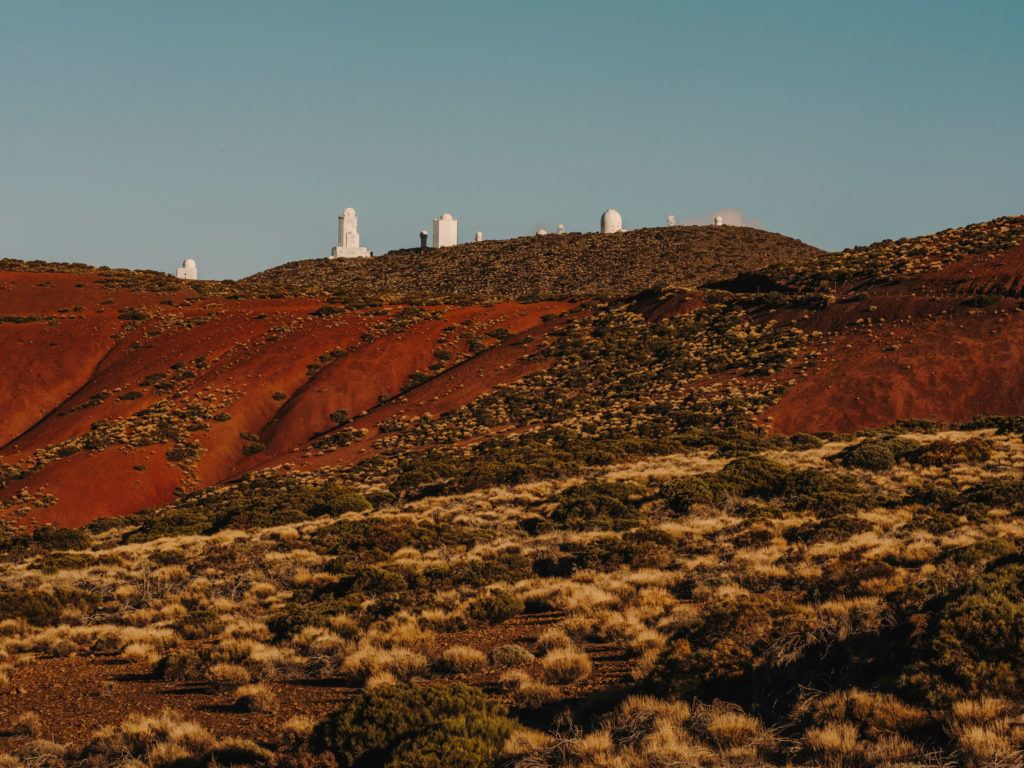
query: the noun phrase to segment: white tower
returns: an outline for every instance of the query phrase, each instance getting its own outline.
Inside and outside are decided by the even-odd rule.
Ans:
[[[475,235],[475,242],[482,242],[483,240],[483,236],[481,231],[477,231]]]
[[[458,222],[449,213],[445,213],[439,218],[433,219],[433,248],[440,248],[457,245],[457,228]]]
[[[565,229],[564,225],[560,224],[559,224],[557,228],[558,235],[559,234],[565,234]]]
[[[176,269],[176,277],[180,279],[191,280],[198,280],[197,264],[195,260],[189,258],[184,261],[182,267]]]
[[[601,221],[601,234],[608,234],[622,231],[622,217],[615,209],[608,209],[602,214]]]
[[[667,226],[672,227],[676,226],[676,219],[674,215],[669,215],[667,218]]]
[[[332,248],[330,259],[345,258],[367,257],[371,255],[368,249],[360,247],[357,229],[357,217],[353,208],[346,208],[343,215],[339,217],[338,232],[338,246]]]
[[[714,217],[714,225],[717,226],[722,226],[724,222],[723,217],[719,215]]]

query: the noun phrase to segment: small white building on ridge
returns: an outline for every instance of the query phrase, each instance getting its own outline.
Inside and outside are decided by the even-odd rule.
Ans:
[[[197,262],[189,257],[183,263],[182,267],[177,268],[176,273],[176,277],[180,279],[191,280],[198,280]]]
[[[334,259],[341,258],[355,258],[368,257],[373,254],[367,249],[359,246],[356,211],[352,208],[346,208],[339,218],[338,231],[338,245],[332,248],[330,258]]]
[[[439,218],[433,219],[433,248],[440,248],[457,245],[457,235],[458,221],[449,214],[445,213]]]

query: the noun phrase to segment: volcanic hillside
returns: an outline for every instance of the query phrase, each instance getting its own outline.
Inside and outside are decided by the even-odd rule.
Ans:
[[[0,512],[10,523],[78,525],[105,515],[122,515],[183,498],[186,508],[209,487],[257,472],[386,484],[395,493],[442,493],[560,475],[630,457],[678,452],[694,446],[762,446],[774,434],[858,430],[912,418],[962,422],[983,414],[1024,415],[1024,216],[767,268],[721,282],[715,290],[650,290],[615,300],[395,303],[288,295],[257,283],[183,283],[150,273],[6,262],[0,272],[0,344],[7,351],[0,386]],[[737,239],[762,233],[737,229]]]
[[[316,259],[293,262],[254,275],[244,282],[290,284],[311,293],[369,290],[382,292],[480,296],[504,298],[567,296],[623,296],[656,286],[691,287],[776,264],[788,264],[819,255],[823,252],[792,238],[747,227],[682,226],[666,228],[651,228],[612,234],[574,233],[468,243],[448,248],[400,250],[369,259]]]

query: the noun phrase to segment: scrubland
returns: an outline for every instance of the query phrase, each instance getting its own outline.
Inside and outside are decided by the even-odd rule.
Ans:
[[[137,518],[101,520],[82,530],[44,528],[8,539],[0,577],[0,720],[4,725],[2,765],[676,766],[1015,765],[1021,760],[1024,565],[1018,547],[1024,535],[1023,424],[1010,418],[950,429],[922,422],[851,436],[799,435],[740,450],[722,445],[586,469],[578,474],[438,496],[308,476],[249,478],[245,510],[232,490],[209,491]]]
[[[131,419],[98,418],[0,469],[0,488],[32,481],[15,495],[13,524],[0,532],[0,766],[204,766],[521,768],[719,766],[1015,766],[1024,763],[1024,478],[1024,416],[976,417],[981,402],[1019,414],[1016,347],[1024,216],[774,266],[698,290],[654,287],[627,298],[579,300],[551,306],[525,304],[449,319],[451,307],[391,306],[353,286],[303,308],[287,328],[260,311],[271,340],[329,337],[309,360],[288,348],[298,385],[261,388],[266,416],[243,424],[243,390],[193,386],[218,360],[199,357],[90,396],[61,417],[148,398]],[[54,511],[60,461],[123,458],[143,448],[186,472],[153,509],[97,520],[95,499],[84,529],[33,527],[29,511]],[[296,408],[310,388],[328,395],[365,371],[347,358],[366,344],[402,337],[431,322],[426,358],[355,406],[321,399]],[[256,279],[244,285],[210,284],[209,296],[274,302],[277,289]],[[177,290],[160,275],[102,274],[127,292]],[[158,332],[166,314],[118,306],[127,333]],[[793,410],[820,411],[852,434],[803,433]],[[126,494],[160,478],[158,457],[108,490]],[[273,458],[269,442],[296,409],[309,421]],[[238,454],[211,481],[198,482],[205,458],[225,444]],[[334,342],[344,322],[360,322],[350,347]],[[19,327],[53,320],[19,315],[5,321]],[[152,348],[139,339],[127,345],[126,360]],[[940,413],[954,424],[896,418]],[[651,243],[690,235],[648,231]],[[464,298],[480,286],[458,274]]]

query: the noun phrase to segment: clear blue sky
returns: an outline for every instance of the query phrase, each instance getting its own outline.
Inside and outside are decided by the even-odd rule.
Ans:
[[[377,252],[415,245],[419,231],[444,210],[460,218],[460,241],[481,230],[489,237],[512,237],[562,223],[571,231],[596,230],[601,210],[618,208],[627,228],[663,225],[669,213],[681,221],[733,206],[772,229],[830,249],[941,229],[1024,211],[1024,2],[924,1],[536,2],[116,1],[0,0],[0,256],[173,270],[186,256],[198,259],[202,278],[236,278],[285,261],[325,256],[336,241],[337,217],[346,206],[357,208],[362,244]]]

